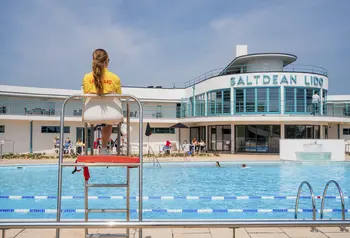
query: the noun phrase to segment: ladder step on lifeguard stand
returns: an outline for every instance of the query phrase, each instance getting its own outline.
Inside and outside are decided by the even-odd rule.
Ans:
[[[129,112],[130,108],[129,101],[130,98],[136,101],[139,106],[139,144],[143,145],[143,126],[143,115],[142,106],[139,100],[135,97],[131,95],[126,95],[108,94],[103,97],[112,97],[122,99],[126,99],[127,113],[127,151],[126,156],[120,155],[120,143],[118,146],[118,155],[94,155],[93,148],[91,148],[90,155],[88,155],[87,145],[85,148],[85,155],[78,156],[76,161],[73,163],[63,162],[63,143],[60,143],[60,147],[58,173],[58,185],[57,208],[57,222],[59,222],[61,218],[62,183],[62,167],[76,167],[72,173],[79,171],[77,168],[82,167],[85,180],[84,191],[84,208],[85,213],[84,220],[89,221],[89,213],[125,213],[126,217],[125,221],[130,221],[130,169],[135,168],[139,170],[139,183],[138,212],[138,220],[142,222],[142,175],[143,163],[142,159],[143,147],[139,145],[139,157],[134,157],[130,156],[130,117]],[[88,198],[89,188],[126,188],[126,208],[89,208],[89,203]],[[126,183],[114,183],[102,184],[88,183],[90,176],[89,167],[111,167],[113,166],[126,167]],[[66,102],[73,98],[89,97],[91,98],[99,96],[93,95],[73,95],[66,99],[62,106],[60,125],[60,141],[64,140],[64,114]],[[118,237],[130,237],[130,232],[129,228],[126,228],[126,232],[121,234],[89,234],[87,229],[85,229],[85,237],[107,237],[111,238]],[[93,147],[94,136],[93,130],[90,137],[91,147]],[[85,144],[87,141],[87,125],[85,122]],[[56,229],[56,238],[60,238],[60,229]],[[142,238],[142,229],[139,229],[139,237]],[[120,129],[119,127],[118,140],[120,142]],[[90,124],[92,131],[95,125]]]

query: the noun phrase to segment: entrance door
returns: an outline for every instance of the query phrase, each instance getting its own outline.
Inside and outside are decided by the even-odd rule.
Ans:
[[[77,127],[76,130],[76,141],[77,141],[79,137],[83,142],[86,146],[85,137],[85,131],[83,127]],[[91,130],[92,129],[88,128],[88,141],[87,145],[90,150],[91,148],[90,138],[91,136]]]
[[[231,151],[231,125],[221,125],[217,126],[208,126],[209,137],[208,138],[209,142],[208,143],[210,152],[211,151]]]

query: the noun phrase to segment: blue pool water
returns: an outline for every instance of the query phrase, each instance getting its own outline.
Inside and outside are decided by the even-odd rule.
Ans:
[[[350,164],[345,162],[330,163],[296,163],[286,162],[264,163],[246,163],[248,168],[240,168],[241,163],[231,162],[221,162],[221,168],[215,168],[215,162],[198,163],[185,162],[181,163],[163,163],[161,168],[156,168],[149,164],[144,165],[144,219],[235,219],[239,218],[248,219],[265,219],[294,218],[295,197],[300,183],[305,180],[309,181],[313,188],[316,196],[322,196],[324,187],[329,180],[336,180],[340,185],[345,196],[345,208],[350,210],[349,206],[350,187]],[[57,187],[57,165],[21,166],[21,169],[16,166],[0,167],[0,219],[55,218]],[[72,168],[63,168],[63,193],[62,208],[67,210],[61,216],[69,219],[83,218],[84,198],[84,181],[82,172],[71,174]],[[125,189],[119,188],[90,188],[89,192],[91,208],[122,208],[125,204]],[[125,168],[108,167],[110,168],[90,168],[91,183],[102,183],[125,182]],[[299,213],[300,218],[311,218],[311,200],[306,185],[302,193],[299,208],[306,209]],[[330,185],[325,205],[325,209],[341,209],[340,201],[335,185]],[[137,209],[137,202],[135,198],[138,194],[138,169],[133,169],[131,173],[131,209]],[[97,214],[89,215],[90,218],[99,218],[120,219],[126,216],[122,214]],[[325,218],[341,218],[340,210],[326,210]],[[318,210],[321,206],[321,199],[316,199]],[[131,218],[137,218],[137,213],[133,210]]]

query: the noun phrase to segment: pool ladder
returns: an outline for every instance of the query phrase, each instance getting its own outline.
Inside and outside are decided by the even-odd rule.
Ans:
[[[324,189],[322,197],[320,215],[320,219],[324,219],[324,205],[327,191],[330,184],[334,183],[336,186],[340,195],[342,212],[342,220],[345,220],[345,209],[344,196],[341,188],[338,183],[334,180],[329,180]],[[298,191],[295,204],[295,213],[294,218],[297,219],[298,213],[298,208],[301,191],[304,185],[307,185],[309,189],[311,195],[312,203],[313,220],[316,220],[316,205],[314,193],[312,187],[309,182],[305,181],[303,181],[300,185]],[[347,228],[345,227],[340,227],[340,231],[345,232],[349,232]],[[315,227],[311,227],[311,231],[314,232],[318,232],[319,230]]]

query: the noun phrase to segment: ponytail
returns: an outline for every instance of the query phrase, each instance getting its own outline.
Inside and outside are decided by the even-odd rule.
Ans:
[[[108,59],[108,55],[106,51],[102,49],[96,49],[93,54],[92,69],[94,81],[95,86],[99,95],[102,95],[104,90],[103,85],[103,76],[105,64]]]

